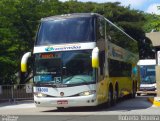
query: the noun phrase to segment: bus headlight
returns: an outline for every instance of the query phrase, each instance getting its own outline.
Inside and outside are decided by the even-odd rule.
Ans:
[[[90,91],[86,91],[79,94],[79,96],[88,96],[96,93],[96,90],[92,90]]]
[[[42,93],[35,93],[33,94],[37,97],[47,97],[47,95]]]

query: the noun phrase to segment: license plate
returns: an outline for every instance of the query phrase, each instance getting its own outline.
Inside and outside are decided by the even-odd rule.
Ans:
[[[60,105],[64,104],[68,104],[68,100],[60,100],[56,102],[58,103],[56,104]]]

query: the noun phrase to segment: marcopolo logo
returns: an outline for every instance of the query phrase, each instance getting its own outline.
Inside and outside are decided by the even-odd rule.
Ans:
[[[45,48],[45,51],[54,51],[54,48],[52,47],[49,47]]]
[[[81,49],[81,46],[80,46],[72,45],[74,46],[69,46],[55,47],[49,47],[45,48],[45,51],[61,51],[70,50],[74,50]]]

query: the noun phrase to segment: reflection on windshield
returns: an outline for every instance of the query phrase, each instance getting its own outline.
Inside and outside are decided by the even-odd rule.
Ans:
[[[74,76],[68,77],[63,80],[63,83],[66,84],[73,84],[82,83],[86,83],[87,85],[88,82],[92,82],[92,77],[88,75],[76,75]]]
[[[144,84],[152,84],[156,82],[155,77],[155,66],[150,65],[148,66],[141,66],[140,69],[141,83]]]
[[[89,17],[79,17],[81,18],[76,18],[58,19],[50,20],[46,21],[42,21],[39,31],[36,41],[35,45],[43,45],[54,44],[65,43],[82,42],[90,42],[94,41],[93,34],[93,24],[94,26],[93,18]]]
[[[37,83],[42,83],[61,84],[84,84],[93,83],[94,81],[93,76],[93,72],[91,64],[91,50],[84,50],[80,51],[81,50],[77,51],[61,52],[52,53],[48,53],[51,55],[51,54],[55,56],[47,56],[48,55],[42,56],[42,54],[36,54],[35,57],[35,74],[34,81]],[[46,58],[43,58],[44,57]]]

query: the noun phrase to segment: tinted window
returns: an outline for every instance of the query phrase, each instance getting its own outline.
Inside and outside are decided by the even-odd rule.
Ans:
[[[148,65],[146,66],[140,66],[140,71],[141,83],[144,84],[149,84],[156,83],[155,74],[155,65]]]
[[[91,83],[95,82],[94,78],[93,77],[93,73],[91,61],[91,50],[80,50],[78,51],[60,52],[52,53],[48,53],[36,54],[35,57],[35,72],[34,81],[38,83],[42,83],[65,84],[78,84],[76,85],[83,84]]]
[[[96,37],[97,35],[97,40],[104,40],[105,38],[105,23],[104,19],[100,18],[97,18],[97,33]]]
[[[134,53],[138,53],[138,47],[137,42],[133,40],[124,33],[117,28],[115,27],[111,24],[107,22],[106,25],[106,34],[110,41],[115,44],[125,49]]]
[[[42,45],[55,44],[64,43],[81,42],[89,42],[94,41],[94,39],[93,32],[94,34],[93,25],[94,25],[93,18],[89,17],[82,17],[80,18],[73,18],[59,19],[44,21],[42,21],[38,34],[36,42],[36,45]]]
[[[104,70],[105,56],[105,51],[100,51],[99,56],[99,61],[100,71],[100,75],[103,75],[104,74]]]
[[[115,60],[109,59],[108,63],[109,61],[109,73],[110,77],[131,77],[132,69],[132,65],[128,63],[123,62]]]

